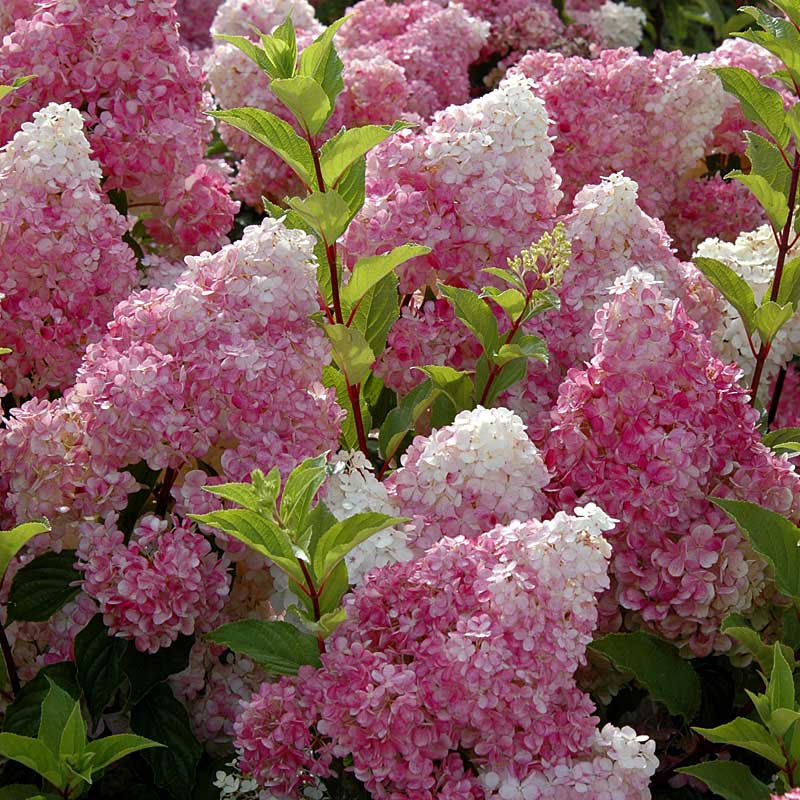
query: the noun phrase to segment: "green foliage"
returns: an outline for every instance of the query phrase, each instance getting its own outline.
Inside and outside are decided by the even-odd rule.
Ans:
[[[124,640],[110,636],[108,630],[105,626],[101,614],[96,614],[76,637],[74,648],[76,669],[79,682],[84,692],[90,716],[94,720],[98,720],[102,712],[113,698],[123,680],[123,658],[128,647]]]
[[[50,527],[48,521],[44,520],[40,522],[30,522],[19,525],[8,531],[0,532],[0,581],[4,575],[10,562],[25,545],[36,536],[49,531]]]
[[[642,632],[629,633],[611,633],[597,639],[590,645],[590,649],[608,658],[618,669],[632,674],[636,681],[645,688],[654,699],[664,704],[672,714],[679,715],[688,721],[692,720],[700,707],[701,687],[699,677],[689,662],[681,657],[674,646],[655,636]]]
[[[89,743],[86,734],[86,726],[81,714],[79,702],[54,682],[50,682],[48,691],[41,703],[38,731],[35,737],[6,731],[0,734],[0,755],[23,764],[38,774],[59,791],[59,796],[78,797],[91,785],[93,776],[111,764],[134,752],[160,747],[159,743],[143,737],[130,734],[111,735]]]
[[[770,800],[771,793],[767,785],[755,778],[746,765],[733,761],[723,761],[717,760],[703,763],[688,767],[678,768],[677,772],[692,776],[704,782],[710,790],[726,800]]]
[[[252,484],[230,484],[212,489],[213,493],[246,506],[193,516],[197,521],[223,530],[265,556],[288,575],[292,589],[300,604],[295,610],[321,641],[343,618],[339,602],[349,587],[343,559],[352,549],[376,532],[408,520],[377,513],[361,513],[340,521],[321,503],[314,504],[314,500],[326,477],[326,454],[306,460],[292,471],[285,482],[280,503],[275,499],[280,492],[280,478],[275,470],[265,477],[260,471],[251,476]],[[257,630],[241,623],[245,628],[223,627],[221,636],[249,631],[260,654],[259,659],[274,671],[287,668],[288,633],[282,625],[277,628],[271,625]],[[228,645],[233,649],[246,647],[245,637],[241,636]],[[272,644],[274,648],[272,668],[267,662]]]
[[[161,683],[150,690],[133,708],[131,714],[131,728],[138,734],[163,745],[164,749],[147,751],[142,754],[152,771],[155,785],[166,791],[176,800],[190,800],[195,780],[195,775],[202,752],[202,748],[193,735],[186,709],[174,696],[168,685]]]
[[[249,619],[223,625],[204,637],[210,641],[227,647],[234,652],[246,655],[269,672],[276,675],[294,675],[302,665],[320,666],[318,643],[315,637],[303,632],[286,622]]]
[[[800,529],[780,515],[749,502],[715,498],[709,499],[721,508],[735,521],[754,549],[773,565],[776,587],[785,595],[800,601]]]
[[[35,75],[29,75],[27,76],[19,77],[14,80],[11,85],[0,84],[0,101],[9,94],[35,78]]]
[[[24,566],[15,574],[9,594],[8,603],[8,621],[46,621],[67,602],[78,593],[81,576],[74,568],[75,551],[66,550],[59,553],[48,552],[38,557]]]
[[[327,141],[318,142],[343,87],[343,65],[332,40],[345,18],[333,23],[298,55],[295,32],[290,18],[270,35],[260,34],[260,45],[242,36],[221,36],[251,58],[268,77],[274,95],[293,115],[298,129],[265,110],[242,108],[213,112],[214,116],[248,133],[283,159],[296,172],[308,192],[305,197],[285,198],[284,207],[265,199],[264,205],[273,216],[316,237],[317,279],[327,337],[331,340],[335,368],[325,370],[325,385],[336,389],[337,398],[348,413],[342,436],[344,447],[358,446],[368,454],[367,436],[371,423],[369,404],[361,398],[361,387],[372,374],[372,365],[385,349],[388,330],[399,315],[398,281],[393,271],[408,259],[427,253],[428,249],[415,244],[395,248],[392,252],[355,261],[347,286],[342,285],[343,268],[336,244],[364,203],[366,156],[375,145],[410,125],[399,121],[391,125],[369,125],[339,131]]]

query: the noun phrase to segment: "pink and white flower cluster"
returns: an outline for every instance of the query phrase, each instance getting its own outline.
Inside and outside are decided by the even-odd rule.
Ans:
[[[565,797],[596,779],[609,798],[647,798],[649,777],[655,769],[654,744],[608,726],[598,734],[591,700],[577,688],[572,674],[582,662],[597,619],[596,594],[607,587],[606,563],[611,549],[602,535],[614,522],[592,504],[546,522],[514,522],[475,536],[442,539],[417,561],[378,568],[346,600],[348,619],[331,638],[319,671],[303,666],[297,676],[263,684],[243,710],[235,725],[241,768],[255,777],[263,788],[280,796],[299,797],[303,785],[331,774],[333,758],[352,757],[352,772],[375,798],[486,797]],[[524,794],[508,794],[509,788],[531,786]]]
[[[597,502],[621,521],[609,538],[614,550],[611,566],[612,588],[604,603],[603,626],[608,630],[624,625],[652,630],[700,656],[730,648],[730,641],[718,628],[729,612],[748,613],[772,591],[764,561],[755,555],[729,516],[708,501],[708,495],[753,501],[794,520],[800,519],[800,479],[789,461],[776,456],[761,443],[756,428],[758,413],[750,406],[736,366],[720,362],[707,338],[699,333],[680,302],[665,298],[652,276],[634,269],[616,283],[610,300],[598,314],[592,332],[596,352],[585,369],[572,368],[561,387],[543,459],[555,477],[549,489],[560,508],[568,508],[578,500]]]
[[[238,208],[229,195],[226,177],[210,162],[203,161],[212,123],[204,114],[207,104],[202,73],[179,41],[174,3],[160,0],[144,0],[132,4],[123,0],[56,0],[36,8],[32,17],[18,20],[13,31],[0,43],[0,83],[9,83],[19,75],[36,75],[5,104],[0,120],[0,143],[9,141],[17,129],[48,101],[67,102],[82,112],[94,158],[100,163],[105,179],[104,190],[124,189],[132,210],[149,212],[158,223],[158,238],[179,256],[222,245]]]
[[[82,526],[77,568],[83,572],[83,591],[96,600],[110,634],[133,640],[140,651],[153,653],[175,641],[179,636],[208,631],[214,627],[229,591],[229,578],[225,561],[214,554],[207,539],[184,523],[173,527],[166,521],[153,516],[145,516],[137,524],[131,541],[126,544],[124,534],[117,529],[114,514],[104,524],[88,522]]]
[[[65,389],[72,383],[86,345],[99,341],[117,303],[129,295],[138,282],[134,253],[122,240],[128,224],[102,193],[100,166],[92,159],[80,113],[69,105],[52,103],[37,112],[0,152],[0,327],[3,344],[13,351],[3,359],[4,380],[12,394],[23,397]]]
[[[433,122],[420,133],[402,132],[375,149],[368,158],[366,204],[347,232],[344,245],[355,255],[380,253],[412,239],[433,248],[429,255],[417,257],[398,268],[401,291],[409,293],[439,280],[456,286],[480,287],[486,282],[481,269],[503,263],[551,228],[561,196],[560,180],[549,160],[553,152],[547,131],[547,113],[542,102],[533,95],[531,83],[521,75],[513,75],[489,94],[460,106],[451,106],[435,115]]]

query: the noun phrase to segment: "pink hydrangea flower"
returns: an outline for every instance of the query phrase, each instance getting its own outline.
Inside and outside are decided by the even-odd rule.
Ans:
[[[190,225],[199,205],[208,204],[209,182],[195,179],[191,187],[186,182],[203,161],[212,123],[204,114],[208,101],[200,68],[180,44],[173,0],[144,0],[132,4],[123,0],[54,0],[38,8],[32,18],[19,21],[0,46],[0,83],[8,83],[18,75],[33,74],[37,77],[6,101],[0,120],[0,142],[7,142],[24,121],[49,100],[68,102],[82,111],[94,157],[102,166],[105,190],[124,189],[132,210],[163,216],[165,206],[187,193],[198,192],[198,199],[184,197],[170,215],[170,224]],[[214,212],[207,217],[207,228],[213,220],[213,247],[223,244],[236,208],[227,195],[223,181],[213,185]]]
[[[776,417],[772,428],[800,427],[800,369],[796,363],[787,365],[787,370]],[[773,397],[774,385],[770,391],[769,397]]]
[[[759,440],[756,425],[758,415],[738,381],[740,374],[735,365],[726,366],[715,357],[709,341],[698,332],[680,302],[665,299],[651,275],[634,270],[616,283],[610,300],[597,315],[592,334],[596,353],[585,369],[571,369],[561,388],[544,454],[547,467],[555,474],[550,490],[559,507],[571,507],[577,498],[601,503],[621,521],[609,538],[615,550],[611,565],[612,589],[605,605],[605,630],[625,625],[650,629],[699,656],[728,649],[731,641],[719,631],[721,620],[731,612],[747,614],[772,593],[764,562],[755,555],[732,521],[706,498],[710,495],[753,501],[793,519],[800,519],[800,480],[789,462],[772,454]]]
[[[479,287],[486,282],[481,270],[517,253],[551,226],[561,196],[558,176],[549,162],[552,149],[547,133],[547,117],[543,104],[534,96],[529,82],[519,74],[504,81],[498,89],[463,106],[452,106],[436,114],[432,123],[420,133],[404,132],[388,140],[369,154],[366,203],[346,233],[345,244],[352,255],[381,253],[409,239],[432,247],[431,254],[411,260],[398,269],[401,291],[410,292],[439,280],[455,285]]]
[[[348,618],[329,640],[320,671],[304,666],[296,677],[264,685],[245,706],[235,726],[241,769],[255,777],[263,789],[297,798],[303,786],[329,774],[332,757],[352,757],[352,771],[374,798],[484,798],[487,785],[496,788],[501,780],[522,782],[544,777],[544,783],[576,788],[585,780],[615,772],[624,800],[649,797],[646,784],[656,765],[652,743],[635,741],[638,758],[611,731],[597,735],[591,700],[577,688],[572,674],[582,662],[597,619],[595,595],[607,586],[606,561],[611,552],[601,533],[614,523],[593,505],[545,522],[515,522],[472,538],[442,539],[418,561],[376,569],[346,600]],[[469,764],[461,758],[464,751],[470,752]]]
[[[76,568],[83,572],[83,591],[96,600],[110,634],[133,640],[139,651],[153,653],[175,641],[179,636],[208,631],[214,627],[229,592],[229,578],[226,561],[217,557],[205,537],[193,531],[185,524],[170,524],[153,516],[144,516],[136,526],[131,542],[125,544],[123,533],[116,529],[113,514],[105,523],[84,523]]]
[[[125,298],[138,282],[134,254],[122,240],[128,224],[102,194],[100,166],[91,158],[80,112],[66,104],[51,104],[39,111],[0,152],[0,245],[3,255],[0,265],[0,326],[3,344],[13,351],[4,357],[2,368],[9,391],[20,398],[64,389],[72,383],[86,345],[99,340],[117,302]]]
[[[563,182],[564,206],[568,205],[584,185],[594,183],[603,175],[620,170],[640,185],[640,205],[647,214],[661,218],[670,208],[676,195],[678,180],[697,165],[709,150],[713,130],[721,120],[728,101],[718,79],[690,58],[678,52],[657,52],[651,57],[641,56],[629,49],[603,51],[593,60],[539,51],[526,53],[515,69],[535,81],[535,92],[545,103],[555,150],[552,161]]]

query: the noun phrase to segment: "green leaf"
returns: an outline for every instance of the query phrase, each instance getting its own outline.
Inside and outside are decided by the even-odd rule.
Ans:
[[[349,209],[348,225],[364,205],[365,197],[366,157],[356,161],[338,182],[336,188]]]
[[[348,284],[342,289],[341,296],[343,304],[350,308],[354,306],[363,298],[365,294],[387,276],[392,274],[396,267],[415,257],[430,254],[430,247],[410,243],[396,247],[388,253],[359,259],[354,266]]]
[[[4,84],[0,85],[0,99],[2,99],[10,93],[24,85],[35,78],[35,75],[29,75],[15,79],[11,85],[6,85]]]
[[[80,756],[84,753],[87,743],[86,730],[86,726],[82,716],[79,703],[74,703],[70,714],[64,727],[60,731],[59,756],[63,759],[69,756]],[[43,711],[43,719],[45,715]]]
[[[789,521],[780,515],[751,503],[712,497],[710,500],[725,511],[738,525],[750,542],[751,546],[772,564],[775,572],[775,582],[778,589],[783,594],[800,600],[800,551],[797,546],[800,541],[800,530]]]
[[[784,767],[786,763],[786,757],[781,753],[780,745],[769,731],[762,725],[749,719],[739,717],[728,723],[712,728],[693,727],[693,729],[711,742],[736,746],[762,756],[780,768]]]
[[[793,305],[789,303],[782,305],[769,300],[764,302],[761,306],[757,308],[754,317],[754,322],[763,343],[767,343],[771,342],[786,322],[788,322],[794,315],[795,311]]]
[[[270,65],[269,69],[264,70],[273,80],[272,87],[275,80],[289,79],[293,77],[296,67],[297,56],[295,39],[293,51],[289,43],[275,36],[269,36],[262,33],[260,37],[263,50]]]
[[[272,78],[281,76],[281,70],[268,53],[245,36],[218,34],[214,34],[214,38],[224,41],[232,45],[238,49],[259,66],[259,68]]]
[[[791,170],[776,146],[755,132],[746,131],[745,135],[748,141],[746,154],[751,163],[750,174],[757,174],[764,178],[770,186],[784,197],[788,198],[791,180]]]
[[[315,457],[306,459],[291,472],[286,481],[280,505],[280,511],[283,522],[286,527],[301,532],[305,525],[313,500],[327,477],[327,452]]]
[[[203,638],[249,657],[269,672],[276,675],[295,675],[301,666],[310,665],[318,669],[321,665],[319,648],[316,638],[300,631],[291,624],[280,621],[250,620],[238,621],[221,626]]]
[[[41,712],[38,730],[38,738],[57,758],[61,752],[61,733],[67,728],[70,718],[77,706],[79,710],[79,703],[67,692],[52,681],[48,680],[48,689],[41,706]]]
[[[788,427],[790,428],[777,429],[766,433],[762,438],[762,443],[771,449],[775,450],[779,450],[781,445],[788,443],[795,443],[800,442],[800,428],[796,427]]]
[[[282,42],[287,45],[288,53],[286,57],[287,66],[292,67],[286,77],[290,77],[294,72],[296,68],[297,58],[297,45],[295,29],[290,15],[273,31],[271,39]]]
[[[376,357],[383,353],[385,349],[388,332],[400,315],[398,290],[398,280],[394,273],[386,276],[364,294],[357,307],[350,327],[359,331],[363,334]]]
[[[510,288],[502,291],[494,287],[486,287],[484,290],[484,295],[488,296],[502,308],[506,313],[509,319],[514,322],[518,319],[525,309],[527,301],[525,294],[516,288]]]
[[[322,615],[334,613],[340,608],[342,599],[345,594],[350,591],[349,580],[346,565],[344,561],[340,561],[328,576],[319,599],[320,607],[320,611]]]
[[[342,78],[343,64],[332,44],[334,35],[342,24],[347,21],[348,17],[343,17],[330,25],[315,41],[304,49],[300,56],[299,67],[299,74],[312,78],[320,84],[328,97],[332,107],[344,87]]]
[[[165,749],[150,749],[142,751],[142,756],[152,769],[156,785],[166,790],[177,800],[190,800],[197,767],[203,749],[194,737],[185,707],[175,698],[168,684],[158,684],[138,703],[133,707],[131,715],[131,729],[137,734],[155,742],[165,745]]]
[[[696,257],[692,260],[695,265],[737,311],[741,317],[746,330],[752,332],[754,325],[754,316],[757,307],[752,289],[747,282],[725,263],[714,258]]]
[[[754,174],[745,174],[738,170],[733,170],[726,175],[730,179],[735,179],[747,186],[765,210],[775,228],[780,229],[785,225],[789,214],[787,199],[782,193],[774,189],[764,177]]]
[[[351,129],[343,129],[323,145],[320,151],[320,159],[323,178],[326,187],[335,187],[337,183],[350,167],[369,152],[375,146],[399,131],[412,126],[407,123],[396,122],[392,125],[369,125]]]
[[[304,576],[296,559],[292,543],[287,534],[273,522],[248,509],[230,509],[199,515],[189,515],[193,520],[222,530],[243,542],[269,559],[296,581],[304,584]]]
[[[800,38],[794,26],[784,18],[766,13],[761,9],[751,6],[741,6],[738,10],[752,16],[760,26],[775,39],[783,39],[796,44],[800,44]]]
[[[428,365],[420,368],[423,372],[427,374],[434,386],[441,390],[452,402],[456,412],[475,408],[474,385],[469,373],[464,371],[459,371],[447,366]]]
[[[122,668],[130,683],[130,703],[135,704],[154,686],[166,680],[172,675],[181,672],[188,667],[191,649],[194,643],[194,637],[182,635],[168,647],[160,648],[155,654],[143,653],[138,650],[133,642],[129,642],[122,664]]]
[[[295,132],[291,125],[270,112],[259,109],[245,107],[219,111],[207,112],[212,116],[243,131],[278,155],[298,176],[306,186],[313,189],[317,187],[313,158],[309,144]]]
[[[132,734],[117,734],[98,739],[88,744],[86,752],[95,755],[92,764],[92,771],[97,772],[131,754],[146,749],[164,747],[166,746],[146,738]]]
[[[3,732],[0,736],[0,756],[16,761],[33,770],[59,789],[64,789],[65,777],[61,767],[56,757],[42,741],[13,733]]]
[[[532,335],[526,335],[513,343],[502,345],[500,349],[494,357],[495,363],[502,365],[519,358],[526,360],[530,358],[534,358],[541,361],[546,364],[549,359],[549,352],[545,341],[540,337]]]
[[[401,399],[399,405],[389,413],[379,433],[379,446],[381,457],[386,461],[394,457],[403,440],[419,418],[431,405],[441,390],[435,388],[432,382],[428,379],[417,385]]]
[[[254,483],[229,483],[203,487],[205,491],[258,513],[270,513],[275,507],[275,501],[280,491],[280,472],[275,468],[270,473],[268,477],[261,475],[264,482],[263,492],[258,491]]]
[[[325,388],[335,388],[338,403],[347,413],[346,419],[342,422],[340,439],[345,449],[351,450],[359,448],[358,436],[352,402],[347,390],[347,383],[344,375],[333,366],[329,365],[323,368],[322,382]],[[372,429],[372,422],[370,409],[363,390],[359,395],[359,404],[363,423],[366,430]]]
[[[29,522],[18,525],[10,530],[0,532],[0,581],[4,575],[10,562],[29,541],[35,537],[50,530],[49,522],[45,520],[39,522]]]
[[[304,130],[312,136],[318,135],[330,117],[333,109],[330,101],[322,87],[312,78],[300,74],[290,78],[285,78],[271,81],[270,87],[279,100],[290,110]]]
[[[678,768],[677,772],[690,775],[704,782],[710,790],[726,800],[770,800],[771,794],[769,788],[755,777],[747,766],[738,762],[717,760],[701,763],[690,767]]]
[[[791,21],[797,25],[800,25],[800,8],[795,0],[770,0],[773,4],[783,12]]]
[[[800,49],[798,49],[796,41],[788,41],[775,38],[771,33],[753,30],[749,30],[736,33],[734,35],[756,44],[774,54],[781,60],[791,73],[800,71]],[[785,146],[787,142],[779,139],[780,146]]]
[[[112,700],[124,677],[122,661],[127,649],[127,643],[121,639],[110,635],[103,622],[102,614],[96,614],[75,638],[74,652],[78,679],[85,695],[90,716],[94,720],[98,720],[102,712]]]
[[[791,304],[796,311],[799,303],[800,305],[800,258],[795,258],[785,264],[783,270],[779,287],[778,295],[776,301],[780,305]],[[770,290],[766,296],[771,296],[772,284]]]
[[[377,532],[408,521],[408,518],[401,518],[375,512],[362,512],[354,515],[335,524],[322,534],[314,551],[313,566],[322,583],[333,569],[351,550]]]
[[[775,90],[765,86],[754,76],[744,69],[737,67],[718,67],[713,70],[720,79],[726,91],[736,96],[740,103],[745,116],[769,132],[782,148],[789,142],[789,132],[786,126],[782,96]]]
[[[740,642],[755,659],[765,675],[772,672],[774,651],[772,647],[765,644],[758,632],[752,629],[744,618],[737,614],[730,614],[722,621],[721,631]],[[782,645],[784,656],[792,664],[794,663],[793,654],[791,648]]]
[[[0,800],[30,800],[42,794],[36,786],[28,784],[12,784],[0,788]]]
[[[794,710],[789,708],[777,708],[771,714],[769,725],[770,730],[778,737],[783,737],[792,725],[800,720],[800,712]]]
[[[356,328],[343,325],[325,325],[323,330],[331,343],[331,356],[351,386],[362,383],[370,373],[375,356],[364,334]]]
[[[82,575],[74,569],[75,551],[65,550],[59,553],[48,552],[38,557],[21,568],[15,575],[10,589],[8,601],[8,621],[46,621],[66,603],[70,601],[78,592]]]
[[[795,689],[792,671],[784,656],[779,643],[775,643],[773,650],[773,667],[767,689],[766,694],[770,704],[770,708],[773,713],[779,709],[795,709]]]
[[[499,337],[496,318],[487,303],[475,293],[469,290],[440,284],[439,287],[443,295],[449,299],[453,304],[456,316],[474,333],[486,353],[493,354],[499,347]]]
[[[345,231],[351,217],[347,203],[336,190],[331,189],[325,192],[315,191],[304,199],[292,198],[288,201],[291,208],[309,225],[321,236],[328,245],[333,244]]]
[[[22,735],[36,737],[39,732],[42,706],[51,689],[51,683],[55,683],[69,694],[76,701],[80,696],[80,689],[76,682],[74,664],[66,662],[43,667],[32,680],[25,684],[17,695],[14,702],[5,710],[4,730]]]
[[[672,714],[679,715],[688,721],[692,719],[699,708],[701,691],[700,680],[691,663],[682,658],[674,646],[655,636],[643,632],[606,634],[589,645],[592,650],[606,656],[620,669],[633,674],[635,678],[655,699],[664,704]]]

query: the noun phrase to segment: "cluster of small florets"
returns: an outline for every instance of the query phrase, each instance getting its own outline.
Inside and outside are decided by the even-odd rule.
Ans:
[[[513,387],[501,400],[521,414],[531,427],[531,436],[539,442],[547,425],[547,417],[558,393],[558,387],[570,369],[589,360],[593,353],[593,342],[590,334],[595,314],[608,299],[608,290],[615,279],[634,266],[649,270],[663,280],[671,297],[681,297],[690,313],[709,335],[718,322],[720,314],[718,296],[693,265],[680,262],[672,250],[670,240],[661,221],[651,218],[638,205],[638,185],[632,180],[618,173],[605,178],[599,185],[586,186],[576,196],[572,212],[563,221],[572,250],[572,259],[556,290],[560,300],[560,308],[541,315],[527,324],[530,329],[545,338],[550,356],[549,364],[530,364],[527,379]]]
[[[230,744],[234,734],[233,725],[242,703],[248,700],[266,678],[264,671],[248,658],[234,653],[221,646],[197,640],[191,649],[188,668],[170,677],[169,681],[175,693],[187,706],[195,735],[204,743]]]
[[[796,362],[787,366],[779,404],[773,427],[777,428],[800,427],[800,365]],[[774,387],[772,387],[769,396],[773,397]]]
[[[0,7],[0,37],[13,30],[16,20],[20,19],[24,19],[33,15],[35,8],[34,4],[35,0],[6,0]]]
[[[769,296],[777,262],[778,248],[770,225],[764,225],[756,230],[739,235],[732,244],[715,238],[704,241],[697,248],[696,255],[721,260],[745,280],[752,290],[757,304]],[[748,380],[752,377],[755,365],[755,356],[752,352],[744,325],[738,312],[726,301],[722,318],[711,339],[723,361],[737,361]],[[800,350],[800,312],[786,323],[774,338],[765,363],[760,391],[761,400],[767,399],[769,385],[781,367],[787,364]],[[758,332],[754,332],[753,341],[757,351],[760,343]],[[790,258],[797,254],[797,248],[788,257]]]
[[[434,0],[408,0],[402,3],[391,3],[386,0],[361,0],[351,10],[352,15],[339,34],[338,40],[345,63],[369,61],[377,55],[383,56],[401,68],[405,76],[408,94],[403,110],[427,119],[447,105],[465,103],[470,98],[469,64],[476,60],[488,35],[489,23],[468,14],[458,2],[444,6]],[[361,103],[377,102],[386,107],[380,96],[380,86],[375,86],[373,98],[363,98]]]
[[[663,219],[675,246],[682,257],[688,258],[702,241],[712,235],[723,241],[734,241],[741,232],[754,230],[766,222],[766,213],[751,190],[739,181],[725,178],[718,174],[681,182],[673,206]]]
[[[679,52],[657,52],[648,59],[628,49],[606,50],[593,60],[543,52],[532,52],[523,57],[515,69],[536,81],[536,92],[545,104],[555,149],[552,161],[563,181],[564,203],[569,204],[581,188],[614,171],[622,171],[640,184],[640,205],[650,215],[662,218],[670,208],[676,195],[679,179],[694,168],[705,155],[715,127],[720,121],[728,102],[718,78]],[[613,117],[609,119],[609,107],[614,109]]]
[[[212,448],[225,445],[220,471],[235,481],[266,462],[287,470],[308,455],[329,449],[338,436],[340,412],[331,392],[318,384],[330,354],[325,336],[307,317],[317,308],[312,238],[269,218],[259,225],[247,229],[242,239],[214,254],[186,258],[188,266],[173,289],[144,290],[118,305],[106,337],[89,349],[69,399],[90,418],[90,446],[99,458],[113,453],[121,467],[144,459],[151,468],[179,467],[192,457],[207,459]]]
[[[544,460],[555,476],[552,486],[562,507],[571,507],[576,497],[600,503],[621,522],[609,538],[615,549],[612,561],[612,597],[630,625],[648,627],[700,656],[730,647],[730,640],[719,631],[721,620],[730,612],[746,613],[769,594],[764,562],[756,556],[730,519],[707,499],[709,494],[753,501],[793,519],[800,518],[800,479],[788,461],[775,456],[759,442],[756,426],[758,416],[738,382],[740,375],[735,365],[726,366],[716,358],[709,341],[699,333],[680,303],[664,298],[652,276],[634,270],[616,283],[609,303],[598,313],[593,331],[595,354],[585,370],[572,369],[561,387]],[[603,622],[606,628],[622,625],[622,617],[615,611]]]
[[[202,50],[211,46],[212,42],[210,30],[216,11],[221,4],[222,0],[176,0],[175,5],[179,21],[179,29],[182,43],[191,50]]]
[[[206,107],[202,72],[179,42],[174,3],[153,0],[131,3],[121,0],[87,0],[78,4],[69,0],[57,0],[37,9],[31,19],[22,19],[0,45],[0,83],[9,83],[20,75],[33,74],[37,78],[16,92],[0,115],[0,142],[8,141],[24,121],[48,100],[69,102],[83,113],[93,154],[102,167],[106,190],[123,189],[133,207],[163,213],[163,206],[189,192],[186,181],[203,159],[212,124],[203,113]],[[215,201],[213,246],[220,245],[232,224],[235,207],[221,185],[213,193]],[[170,219],[189,224],[197,209],[183,199]],[[195,180],[197,190],[204,195],[209,187]],[[207,247],[209,236],[196,243]]]
[[[573,791],[591,777],[593,764],[604,779],[613,768],[620,786],[636,786],[638,792],[615,795],[620,798],[647,798],[646,783],[655,766],[651,747],[638,742],[643,758],[639,761],[617,741],[628,733],[597,735],[591,700],[575,686],[573,673],[582,662],[596,622],[595,595],[607,586],[606,562],[611,550],[602,535],[614,522],[593,505],[569,515],[560,512],[550,522],[516,522],[473,538],[443,539],[416,562],[377,569],[346,600],[348,618],[330,639],[319,672],[304,666],[295,677],[264,685],[245,707],[235,726],[241,767],[266,790],[298,798],[303,785],[328,774],[332,758],[352,757],[352,773],[375,798],[485,797],[485,783],[531,779],[538,773],[559,772]],[[608,749],[606,761],[592,759],[601,746]],[[460,756],[470,751],[470,767]],[[626,773],[638,769],[638,782]],[[583,761],[583,771],[571,765]]]
[[[646,21],[646,14],[642,9],[633,7],[623,2],[615,2],[609,0],[584,11],[570,11],[570,16],[577,22],[582,23],[593,30],[603,49],[630,48],[636,48],[641,42],[644,25]]]
[[[0,152],[0,245],[3,254],[0,264],[0,322],[3,344],[13,351],[3,358],[3,370],[9,390],[18,397],[64,389],[72,382],[86,344],[99,340],[116,304],[132,290],[138,281],[133,251],[121,240],[128,223],[102,195],[100,166],[91,159],[80,113],[68,105],[51,104],[37,113]]]
[[[417,437],[402,458],[402,466],[387,479],[386,486],[399,512],[411,518],[409,545],[418,553],[424,552],[443,536],[469,536],[515,519],[540,518],[548,506],[541,489],[549,483],[550,476],[538,451],[528,437],[522,420],[512,412],[505,408],[488,409],[478,406],[475,410],[459,412],[452,424],[435,431],[428,437]]]
[[[74,386],[56,401],[30,401],[14,411],[0,437],[3,506],[12,524],[45,515],[53,521],[54,536],[66,536],[82,516],[121,510],[137,483],[124,467],[144,460],[151,469],[183,468],[199,457],[233,480],[245,479],[253,469],[269,462],[287,472],[304,458],[337,446],[341,412],[332,392],[319,383],[330,353],[326,338],[307,316],[317,308],[312,238],[267,219],[260,226],[246,229],[243,239],[217,253],[188,258],[188,268],[173,289],[144,290],[118,305],[106,337],[88,349]]]
[[[495,265],[516,254],[552,224],[561,196],[558,177],[549,161],[552,149],[547,132],[547,116],[543,103],[534,96],[531,83],[519,74],[504,81],[498,89],[463,106],[452,106],[436,114],[433,122],[420,133],[401,132],[371,152],[368,161],[366,204],[349,229],[344,243],[352,254],[379,253],[412,239],[433,248],[429,255],[416,258],[398,268],[401,292],[411,292],[440,280],[453,285],[480,287],[486,282],[481,269]]]
[[[138,650],[151,653],[174,642],[178,637],[212,629],[221,611],[229,591],[229,579],[226,562],[214,554],[207,539],[184,524],[170,526],[168,522],[153,516],[145,516],[137,524],[130,542],[126,544],[124,535],[116,526],[116,520],[113,515],[103,523],[83,523],[76,567],[83,573],[83,590],[96,601],[110,634],[132,640]]]

